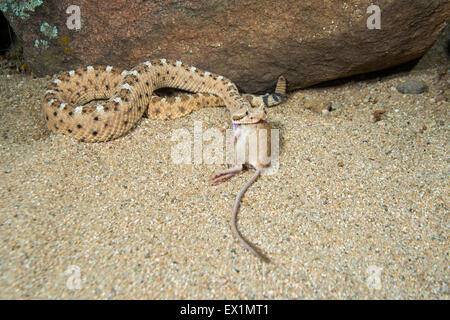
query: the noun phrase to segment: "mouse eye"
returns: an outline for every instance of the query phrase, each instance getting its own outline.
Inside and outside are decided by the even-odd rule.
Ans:
[[[245,114],[247,115],[245,116],[248,116],[249,112],[247,110]]]

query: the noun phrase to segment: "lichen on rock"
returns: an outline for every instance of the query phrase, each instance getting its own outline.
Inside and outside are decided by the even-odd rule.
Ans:
[[[43,0],[0,0],[0,11],[5,13],[9,10],[14,13],[15,16],[20,18],[22,20],[27,20],[30,16],[29,12],[34,12],[35,8],[40,6],[43,4]]]
[[[57,27],[55,26],[52,27],[49,23],[45,22],[43,23],[42,23],[40,27],[40,31],[46,36],[51,39],[57,37],[58,33]]]

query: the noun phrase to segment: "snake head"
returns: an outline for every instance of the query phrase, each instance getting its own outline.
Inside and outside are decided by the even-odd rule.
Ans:
[[[237,125],[246,124],[253,124],[261,122],[265,122],[267,120],[267,116],[265,108],[262,106],[254,108],[248,107],[244,107],[232,113],[232,120],[233,124]]]

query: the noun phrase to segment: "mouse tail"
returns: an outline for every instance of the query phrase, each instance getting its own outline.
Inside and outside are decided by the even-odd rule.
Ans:
[[[236,198],[233,210],[231,224],[232,230],[235,235],[244,247],[250,251],[256,256],[266,262],[271,262],[268,258],[261,253],[256,250],[251,244],[244,239],[240,233],[237,228],[237,215],[239,211],[241,201],[245,193],[250,186],[257,180],[263,170],[258,168],[253,176],[243,187]]]

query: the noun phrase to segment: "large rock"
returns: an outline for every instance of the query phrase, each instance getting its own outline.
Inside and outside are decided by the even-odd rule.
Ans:
[[[238,1],[220,0],[177,1],[173,0],[148,1],[110,0],[89,1],[55,0],[0,0],[0,6],[16,33],[23,41],[24,54],[30,68],[38,75],[52,74],[60,71],[93,64],[106,64],[129,68],[144,60],[162,57],[176,59],[230,77],[243,91],[258,92],[267,89],[274,84],[280,74],[286,75],[291,89],[309,86],[324,81],[386,68],[415,59],[423,55],[436,39],[450,17],[450,1],[428,0],[384,0],[376,1],[381,10],[381,29],[368,29],[367,21],[373,13],[366,13],[372,1],[362,0],[337,1],[333,0],[314,1],[298,0],[242,0]],[[78,2],[81,14],[81,30],[69,29],[66,22],[71,15],[66,13],[67,7]]]

